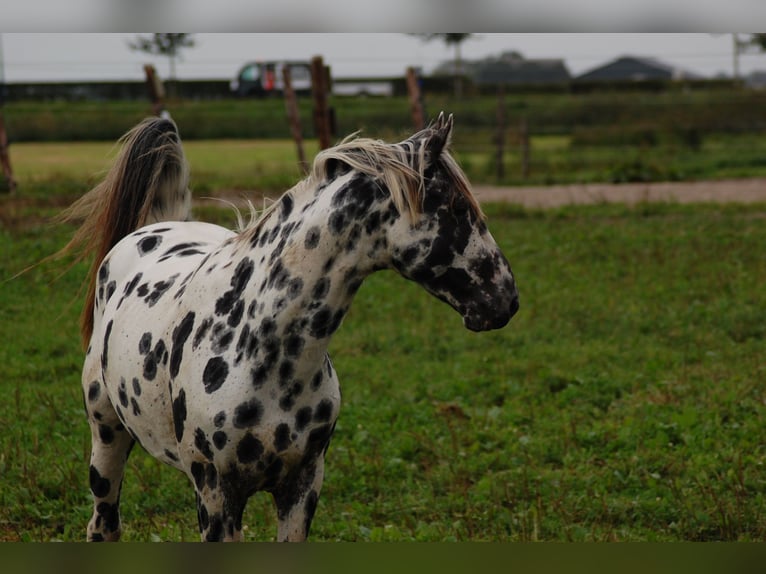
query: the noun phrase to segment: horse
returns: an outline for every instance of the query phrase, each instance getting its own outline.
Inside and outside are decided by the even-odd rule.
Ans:
[[[234,230],[191,219],[188,169],[177,127],[171,119],[147,118],[125,135],[121,153],[104,181],[73,205],[66,217],[82,219],[82,225],[67,248],[94,254],[82,324],[85,357],[82,374],[83,396],[92,442],[88,477],[94,508],[86,530],[88,541],[117,541],[121,532],[119,505],[125,465],[135,442],[154,457],[186,474],[195,490],[200,535],[203,541],[242,540],[242,516],[249,497],[259,491],[270,492],[276,504],[278,541],[304,541],[308,535],[323,482],[325,458],[341,404],[340,385],[327,349],[365,278],[377,270],[392,269],[458,311],[466,328],[479,331],[503,328],[519,308],[517,287],[509,263],[491,235],[466,177],[449,152],[454,117],[440,114],[435,123],[394,145],[354,134],[317,155],[309,174],[251,221]]]

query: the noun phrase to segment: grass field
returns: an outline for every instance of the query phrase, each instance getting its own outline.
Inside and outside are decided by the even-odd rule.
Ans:
[[[537,93],[508,90],[501,107],[504,116],[502,174],[498,169],[498,96],[470,94],[458,99],[446,94],[428,93],[424,96],[427,117],[433,118],[442,110],[455,116],[454,146],[458,158],[474,184],[531,185],[603,182],[694,180],[766,176],[766,103],[756,90],[710,87],[693,89],[673,89],[657,92],[634,90],[619,92],[606,90],[588,93]],[[221,189],[236,190],[283,191],[296,180],[299,170],[282,99],[268,99],[180,100],[167,103],[188,149],[196,192],[207,194]],[[2,109],[9,136],[11,160],[25,194],[80,193],[104,166],[113,141],[151,112],[146,101],[71,102],[10,102]],[[413,131],[407,97],[373,98],[332,98],[336,121],[335,141],[359,130],[365,136],[393,141],[405,138]],[[307,158],[311,159],[317,151],[310,98],[300,98],[299,107]],[[530,138],[528,174],[522,169],[520,122],[526,125]],[[0,175],[0,191],[6,186]]]
[[[219,190],[240,191],[262,190],[271,193],[288,189],[301,178],[294,142],[288,140],[206,140],[184,142],[184,147],[192,172],[192,188],[197,195],[214,194]],[[113,142],[47,142],[43,143],[19,143],[12,147],[12,159],[15,178],[19,185],[19,193],[25,197],[45,198],[58,195],[78,195],[90,188],[103,177],[118,149]],[[308,141],[304,145],[306,155],[310,159],[317,153],[316,141]]]
[[[508,142],[504,156],[504,176],[498,180],[495,151],[492,146],[459,141],[462,127],[458,123],[456,131],[455,155],[473,183],[528,185],[606,182],[695,180],[766,176],[766,156],[762,153],[766,140],[763,134],[720,134],[707,136],[697,150],[671,142],[651,147],[636,145],[580,145],[567,135],[540,135],[532,137],[529,177],[522,177],[521,153],[518,143]],[[191,140],[184,143],[192,173],[192,187],[197,195],[216,195],[222,192],[257,191],[272,195],[290,188],[300,177],[295,144],[290,140]],[[73,195],[82,193],[99,180],[115,152],[115,144],[107,142],[34,142],[11,145],[11,158],[20,193],[25,197],[45,198],[54,195]],[[304,142],[306,157],[310,162],[319,149],[315,140],[309,139]]]
[[[688,541],[693,540],[753,541],[766,538],[766,450],[764,434],[766,307],[765,206],[682,206],[662,204],[630,208],[608,205],[536,212],[509,206],[487,206],[490,228],[512,263],[521,294],[521,310],[506,329],[478,335],[463,329],[458,314],[391,272],[379,272],[366,282],[330,347],[342,385],[344,403],[329,454],[325,485],[312,530],[312,540]],[[63,266],[47,263],[13,280],[14,273],[60,248],[72,231],[44,222],[59,206],[41,196],[28,202],[1,197],[0,263],[0,371],[4,400],[0,402],[0,541],[83,540],[90,509],[87,475],[89,437],[78,379],[82,356],[77,336],[78,288],[85,269],[81,264],[59,278]],[[127,473],[122,506],[125,540],[198,540],[193,492],[185,477],[134,448]],[[260,494],[251,499],[245,516],[246,540],[273,540],[276,535],[275,513],[269,496]],[[233,224],[229,211],[206,208],[198,217]]]

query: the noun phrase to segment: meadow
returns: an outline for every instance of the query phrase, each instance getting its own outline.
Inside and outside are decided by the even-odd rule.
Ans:
[[[343,390],[343,406],[328,456],[327,475],[310,538],[315,541],[757,541],[766,538],[764,417],[766,312],[765,206],[644,204],[631,208],[614,204],[531,212],[512,205],[485,205],[489,226],[514,268],[521,296],[521,311],[504,330],[478,334],[467,332],[455,312],[392,272],[378,272],[365,282],[330,348]],[[66,261],[45,263],[14,279],[16,272],[58,250],[71,235],[72,227],[51,225],[49,218],[73,197],[69,184],[56,192],[53,176],[26,197],[0,197],[0,377],[4,399],[0,403],[0,541],[83,541],[90,508],[87,474],[90,441],[78,378],[83,355],[77,335],[84,264],[66,270]],[[136,448],[131,455],[122,496],[124,541],[198,540],[193,492],[185,477]],[[260,493],[250,500],[244,520],[246,540],[270,541],[276,537],[276,515],[269,496]],[[196,210],[197,218],[234,225],[231,210],[207,207]]]
[[[433,118],[442,110],[455,116],[454,146],[458,159],[474,183],[539,185],[594,182],[661,181],[766,176],[765,138],[766,102],[758,91],[730,88],[683,88],[652,92],[638,90],[579,93],[539,93],[508,90],[500,106],[497,95],[469,94],[458,100],[445,94],[425,93],[426,116]],[[270,98],[261,100],[241,99],[168,101],[168,105],[195,164],[195,190],[208,194],[222,188],[273,191],[286,189],[298,176],[297,159],[282,99]],[[37,184],[26,193],[60,193],[67,186],[74,191],[82,176],[103,168],[104,157],[116,139],[151,111],[147,102],[118,101],[44,102],[10,102],[3,108],[14,170],[34,170]],[[394,141],[407,137],[412,131],[408,100],[404,97],[378,98],[330,98],[337,126],[334,141],[358,130],[365,136]],[[316,152],[310,98],[301,98],[298,103],[307,158]],[[73,158],[67,166],[58,166],[63,175],[75,173],[77,178],[55,178],[54,185],[41,188],[48,164],[62,157]],[[528,174],[522,169],[521,125],[523,121],[530,137]],[[502,174],[497,161],[498,114],[504,116]],[[80,166],[74,157],[90,159]]]
[[[736,134],[711,134],[695,149],[670,143],[649,147],[627,143],[611,146],[578,144],[572,135],[539,134],[531,137],[530,174],[522,176],[522,152],[518,145],[507,145],[503,158],[504,176],[498,180],[496,154],[492,146],[470,143],[470,133],[460,136],[465,127],[458,122],[453,152],[473,184],[538,186],[556,184],[566,184],[707,180],[766,176],[766,136],[762,133]],[[198,197],[236,196],[241,194],[274,196],[289,188],[301,177],[295,145],[290,139],[254,140],[240,139],[192,140],[183,143],[192,168],[192,188]],[[10,145],[10,154],[15,177],[19,184],[19,195],[27,199],[45,199],[76,196],[96,183],[103,175],[116,151],[115,142],[21,142]],[[305,156],[310,159],[319,150],[315,139],[304,141]],[[0,193],[4,183],[0,174]]]

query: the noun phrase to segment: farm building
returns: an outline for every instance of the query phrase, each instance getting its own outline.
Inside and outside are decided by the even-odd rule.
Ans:
[[[628,56],[624,56],[595,68],[577,77],[575,81],[605,81],[609,82],[622,81],[633,81],[664,80],[669,81],[703,79],[699,75],[652,58]]]
[[[766,89],[766,71],[754,71],[745,77],[745,85],[750,88],[757,89],[761,90]]]
[[[526,59],[519,52],[511,51],[499,55],[474,61],[466,61],[462,63],[462,69],[464,74],[472,78],[476,84],[541,84],[564,83],[571,79],[570,73],[562,59]],[[453,61],[442,63],[435,71],[435,75],[453,75],[455,71],[455,65]]]

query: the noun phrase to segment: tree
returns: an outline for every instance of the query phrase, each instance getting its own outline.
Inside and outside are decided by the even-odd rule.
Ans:
[[[434,39],[439,39],[445,42],[449,46],[453,46],[455,51],[454,64],[455,92],[455,96],[459,98],[462,94],[462,74],[463,76],[461,46],[464,41],[474,34],[469,33],[430,33],[426,34],[416,34],[422,37],[426,41],[430,41]]]
[[[752,33],[750,37],[749,43],[754,46],[760,51],[766,52],[766,33]]]
[[[170,80],[174,86],[176,79],[176,59],[181,49],[193,47],[195,44],[192,34],[184,33],[155,33],[150,37],[138,36],[135,42],[129,42],[129,47],[133,50],[142,51],[151,54],[165,56],[169,58],[170,68]]]
[[[766,52],[766,33],[755,33],[747,34],[744,39],[740,37],[740,34],[732,33],[733,44],[733,53],[734,79],[740,79],[739,60],[740,55],[755,50],[762,52]]]

